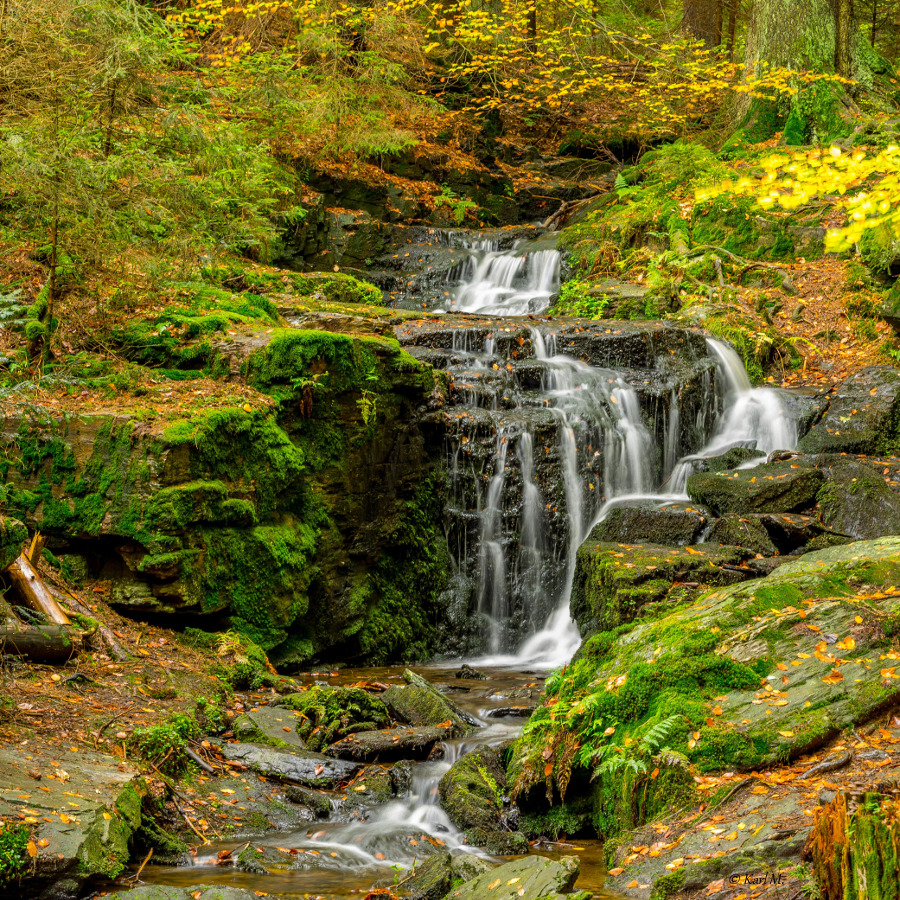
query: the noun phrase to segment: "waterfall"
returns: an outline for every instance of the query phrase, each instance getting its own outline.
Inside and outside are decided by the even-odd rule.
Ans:
[[[798,435],[776,389],[752,387],[739,356],[727,344],[661,323],[638,325],[598,322],[539,324],[512,318],[545,308],[559,283],[560,259],[557,250],[525,250],[521,244],[502,252],[495,240],[472,245],[454,291],[453,310],[504,318],[442,324],[427,338],[417,332],[415,349],[451,375],[447,457],[450,487],[446,518],[457,610],[469,610],[461,619],[459,652],[484,665],[551,668],[568,662],[581,640],[568,609],[578,549],[596,524],[615,506],[688,499],[684,490],[695,459],[716,455],[736,445],[768,451],[794,447]]]
[[[530,249],[527,242],[517,242],[512,250],[502,251],[498,249],[499,241],[469,241],[468,248],[471,255],[463,267],[459,279],[454,288],[450,309],[455,312],[476,312],[480,314],[518,316],[543,312],[548,308],[552,295],[558,291],[560,283],[560,253],[551,249]]]

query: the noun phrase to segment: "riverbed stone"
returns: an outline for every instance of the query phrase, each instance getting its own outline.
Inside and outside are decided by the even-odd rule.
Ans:
[[[262,775],[317,788],[333,787],[353,777],[362,768],[358,763],[352,762],[297,748],[276,748],[250,743],[226,743],[222,745],[222,753],[227,760],[240,763]]]
[[[738,566],[753,553],[747,549],[706,544],[702,546],[675,548],[649,543],[636,545],[595,541],[593,532],[578,550],[571,599],[571,611],[583,636],[631,622],[635,617],[664,613],[668,607],[692,598],[702,586],[730,584],[746,577],[743,573],[721,567],[725,565]]]
[[[15,745],[0,748],[0,817],[32,826],[32,837],[37,849],[29,879],[33,885],[44,885],[48,896],[76,896],[87,878],[119,876],[129,859],[129,841],[142,822],[141,806],[146,787],[138,772],[119,758],[92,751],[57,750],[53,756],[32,746]]]
[[[767,530],[757,517],[737,514],[727,514],[719,518],[714,519],[705,537],[708,542],[742,547],[750,551],[767,556],[775,555],[776,548]]]
[[[897,453],[900,448],[900,435],[898,431],[898,413],[900,409],[900,370],[893,366],[884,365],[868,367],[849,377],[828,397],[828,407],[823,416],[798,443],[798,449],[808,453],[837,452],[875,454]]]
[[[856,460],[831,454],[820,457],[820,464],[827,473],[827,481],[819,491],[818,498],[822,520],[833,529],[859,539],[871,539],[890,534],[900,534],[900,498],[870,466]]]
[[[447,723],[452,736],[461,736],[470,729],[465,714],[426,680],[407,668],[403,674],[405,685],[391,685],[381,696],[381,700],[395,720],[414,726],[437,726],[442,723]]]
[[[590,534],[595,541],[610,542],[639,543],[647,541],[662,545],[681,546],[695,542],[708,522],[709,512],[692,504],[668,503],[662,506],[654,505],[631,507],[614,507]]]
[[[345,809],[350,809],[365,812],[376,806],[389,802],[394,797],[395,791],[390,769],[377,764],[372,764],[363,769],[354,780],[345,788],[346,798],[343,803]]]
[[[377,762],[391,762],[401,760],[423,760],[428,757],[436,743],[450,736],[450,728],[431,726],[405,727],[355,733],[330,746],[325,751],[328,757],[343,760],[351,760],[358,763]]]
[[[749,469],[693,474],[687,480],[687,493],[693,501],[703,504],[719,515],[727,513],[794,512],[810,507],[815,503],[816,495],[824,479],[824,474],[806,460],[799,459],[765,464]]]
[[[559,900],[564,897],[570,900],[590,900],[591,895],[585,891],[572,891],[579,872],[577,857],[563,857],[559,862],[538,856],[529,856],[491,869],[452,891],[446,900],[484,900],[487,896],[494,900]]]

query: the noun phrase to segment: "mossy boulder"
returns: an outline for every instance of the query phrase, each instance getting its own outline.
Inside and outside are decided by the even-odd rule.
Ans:
[[[694,474],[688,478],[687,492],[691,500],[706,506],[719,516],[728,513],[793,512],[808,508],[815,503],[817,493],[825,476],[808,461],[798,460],[765,464],[749,469]]]
[[[451,867],[451,853],[444,851],[440,851],[432,854],[409,870],[401,874],[399,884],[386,884],[400,900],[443,900],[453,886],[453,875]]]
[[[434,726],[443,725],[448,728],[453,736],[463,735],[470,730],[470,725],[464,713],[428,682],[410,669],[406,669],[403,674],[406,685],[392,685],[381,696],[381,700],[395,720],[414,726]]]
[[[828,407],[823,416],[798,443],[798,449],[807,453],[840,452],[868,454],[891,454],[900,452],[900,370],[892,366],[870,366],[843,381],[828,398]]]
[[[900,678],[896,678],[900,656],[893,646],[900,613],[900,536],[818,550],[783,565],[766,578],[717,589],[657,620],[634,623],[595,635],[583,645],[578,660],[547,681],[547,700],[531,717],[527,734],[518,741],[510,757],[516,792],[523,796],[546,781],[549,795],[583,773],[579,759],[604,759],[611,754],[635,759],[645,772],[627,789],[632,796],[644,786],[651,766],[650,756],[661,743],[682,756],[701,774],[745,770],[792,760],[819,747],[845,729],[860,724],[900,700]],[[625,791],[625,776],[634,782],[634,768],[613,766],[600,780],[600,790]],[[652,738],[656,726],[665,728],[664,741]],[[576,757],[571,747],[585,748]],[[548,774],[546,759],[555,761]]]
[[[661,615],[670,607],[694,597],[701,586],[731,584],[745,576],[721,565],[737,566],[754,553],[746,549],[706,544],[678,549],[650,543],[635,545],[596,541],[593,532],[578,550],[571,599],[571,612],[583,636],[614,628],[641,616]]]
[[[509,799],[506,795],[506,773],[498,752],[491,747],[485,747],[459,758],[440,780],[439,791],[441,805],[454,825],[464,832],[469,843],[499,854],[528,853],[528,843],[524,836],[505,827],[509,809]]]
[[[640,543],[646,541],[661,545],[682,546],[696,541],[708,521],[708,511],[689,504],[667,503],[661,506],[614,507],[592,531],[590,539],[602,542]]]
[[[376,806],[387,803],[396,795],[390,769],[378,764],[368,766],[362,770],[352,783],[347,786],[346,799],[342,802],[345,810],[357,810],[364,813]]]
[[[835,530],[859,539],[871,539],[885,535],[900,534],[900,496],[892,490],[872,467],[861,462],[836,455],[828,454],[820,458],[819,462],[829,477],[818,493],[819,507],[822,521]]]
[[[387,727],[390,721],[388,711],[384,703],[361,688],[314,686],[302,692],[284,696],[277,701],[277,705],[300,714],[300,721],[296,723],[297,733],[311,750],[318,751],[355,732],[369,731]]]
[[[325,752],[330,757],[361,762],[395,762],[401,760],[423,760],[428,758],[437,743],[449,737],[449,728],[434,726],[422,726],[408,727],[404,726],[381,730],[356,732],[329,746]]]

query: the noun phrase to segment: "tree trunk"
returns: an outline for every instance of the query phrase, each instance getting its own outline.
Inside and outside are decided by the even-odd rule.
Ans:
[[[729,60],[733,61],[736,41],[737,24],[739,9],[739,0],[730,0],[730,18],[729,25],[728,52]]]
[[[21,625],[8,625],[0,626],[0,654],[22,656],[37,662],[64,663],[77,654],[80,648],[80,637],[67,629],[58,625],[33,627]]]
[[[63,611],[29,561],[24,555],[20,555],[8,570],[13,585],[26,604],[32,608],[43,613],[54,623],[58,625],[70,625],[71,621]]]
[[[821,895],[828,900],[892,900],[897,897],[897,874],[900,869],[900,803],[894,797],[873,793],[854,795],[840,793],[828,806],[817,811],[815,823],[804,851],[804,857],[809,860]]]
[[[682,29],[687,36],[702,41],[707,48],[717,46],[721,40],[721,24],[722,20],[720,0],[685,0],[683,10]]]
[[[841,4],[845,4],[844,17],[849,16],[849,24],[843,32],[847,38],[843,63],[849,72],[857,73],[859,65],[851,0],[758,0],[754,4],[747,35],[746,70],[749,77],[760,76],[774,69],[830,74],[835,72],[835,64],[838,57],[838,22]],[[744,129],[751,140],[764,140],[783,128],[786,143],[827,142],[850,132],[845,117],[845,107],[852,105],[842,85],[821,81],[808,85],[797,83],[795,95],[773,94],[771,101],[740,95],[734,108],[739,128]]]
[[[835,55],[834,66],[836,73],[846,78],[851,78],[853,71],[852,46],[854,29],[853,16],[853,5],[852,0],[837,0]]]

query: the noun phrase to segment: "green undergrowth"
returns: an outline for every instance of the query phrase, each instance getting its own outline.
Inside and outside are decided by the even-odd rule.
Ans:
[[[30,837],[30,829],[25,825],[17,825],[10,823],[0,823],[0,885],[8,885],[14,882],[28,871],[30,859],[27,847]]]
[[[192,762],[186,752],[190,741],[199,739],[201,732],[196,720],[189,714],[175,712],[162,722],[153,726],[135,729],[129,740],[133,751],[166,774],[175,775],[182,773]]]

